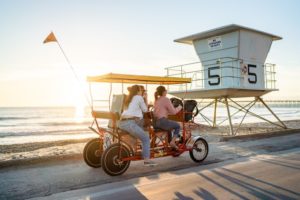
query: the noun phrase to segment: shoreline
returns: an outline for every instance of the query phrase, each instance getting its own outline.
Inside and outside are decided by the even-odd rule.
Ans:
[[[94,137],[79,139],[72,139],[55,141],[26,143],[22,144],[0,145],[0,168],[12,166],[18,166],[26,164],[35,164],[45,162],[62,161],[66,159],[83,159],[82,154],[85,144],[90,140],[97,137],[96,133]],[[269,137],[300,132],[300,120],[283,121],[289,129],[283,129],[265,122],[253,123],[245,124],[240,128],[237,136],[228,136],[229,126],[222,126],[214,128],[202,124],[197,127],[193,127],[193,135],[202,134],[210,142],[225,142],[229,140],[235,139],[239,140],[247,138],[256,139],[263,137]],[[234,125],[235,129],[238,125]]]
[[[4,153],[2,154],[9,153],[16,153],[32,151],[37,150],[43,148],[48,148],[56,146],[63,146],[71,144],[83,143],[87,142],[92,138],[85,138],[83,139],[77,139],[63,140],[44,142],[36,142],[20,144],[14,144],[0,145],[0,153]]]

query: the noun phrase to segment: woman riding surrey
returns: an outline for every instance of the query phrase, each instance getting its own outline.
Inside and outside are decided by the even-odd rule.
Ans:
[[[170,131],[174,130],[173,135],[173,137],[170,143],[171,147],[172,147],[176,150],[178,150],[178,148],[175,142],[177,137],[179,137],[180,127],[179,123],[176,122],[168,119],[168,115],[174,115],[178,113],[182,108],[181,104],[176,108],[175,109],[169,98],[166,97],[167,93],[166,87],[162,86],[158,86],[154,95],[155,96],[154,111],[154,116],[156,119],[155,123],[155,127],[164,130]]]
[[[153,166],[157,165],[156,163],[150,160],[150,140],[149,136],[143,129],[143,112],[147,112],[147,106],[145,102],[146,96],[143,97],[143,87],[142,87],[138,85],[133,85],[132,87],[128,88],[130,94],[126,97],[124,105],[124,110],[121,116],[121,119],[119,123],[119,128],[126,131],[133,136],[141,140],[142,142],[142,153],[144,160],[144,165],[147,166]]]

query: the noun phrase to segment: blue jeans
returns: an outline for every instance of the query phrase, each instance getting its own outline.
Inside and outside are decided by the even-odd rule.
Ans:
[[[143,120],[125,120],[119,122],[119,128],[125,131],[126,131],[133,136],[141,140],[142,142],[142,154],[145,160],[150,158],[150,140],[149,136],[143,129]]]
[[[155,123],[155,128],[157,128],[168,131],[172,131],[174,128],[174,133],[173,131],[174,137],[179,137],[180,127],[180,125],[176,122],[168,119],[164,117],[163,118],[157,119]]]

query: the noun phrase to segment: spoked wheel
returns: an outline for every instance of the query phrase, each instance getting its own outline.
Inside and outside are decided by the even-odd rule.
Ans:
[[[91,167],[96,168],[102,167],[101,166],[101,158],[103,151],[103,143],[99,138],[95,138],[90,141],[85,145],[83,153],[84,161],[87,162],[85,163]]]
[[[208,145],[205,139],[199,138],[194,144],[193,148],[189,151],[191,159],[195,162],[199,163],[200,162],[201,162],[207,157],[209,149],[208,150]]]
[[[121,161],[121,159],[119,157],[119,151],[121,147],[121,158],[129,157],[130,156],[130,152],[128,148],[127,147],[123,145],[119,145],[118,143],[115,144],[113,144],[107,148],[104,152],[102,156],[101,162],[103,170],[109,175],[114,176],[120,175],[124,173],[128,168],[130,164],[130,161]]]

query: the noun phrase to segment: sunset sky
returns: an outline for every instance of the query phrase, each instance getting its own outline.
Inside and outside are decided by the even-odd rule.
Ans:
[[[0,0],[0,107],[27,106],[73,106],[85,101],[73,75],[64,57],[56,43],[43,44],[43,41],[49,33],[53,31],[84,85],[86,76],[112,72],[157,75],[165,75],[164,67],[198,61],[197,57],[192,46],[176,43],[172,40],[185,36],[230,24],[238,24],[282,36],[284,40],[274,41],[266,61],[277,65],[277,87],[281,90],[266,96],[265,98],[280,99],[300,99],[300,11],[300,1],[293,0],[252,0],[244,1],[232,0],[220,1],[214,0],[208,1],[194,0],[166,0],[162,1],[156,0],[146,1],[138,0],[100,1],[54,0],[34,1]]]

